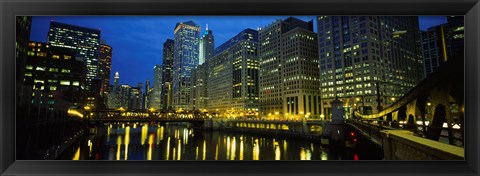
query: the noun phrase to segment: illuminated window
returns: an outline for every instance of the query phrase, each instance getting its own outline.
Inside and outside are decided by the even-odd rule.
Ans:
[[[36,53],[32,51],[28,51],[28,56],[34,56],[35,54]]]
[[[70,85],[70,81],[66,80],[61,80],[60,83],[60,85]]]
[[[50,86],[50,90],[53,91],[55,91],[57,87],[55,86]]]
[[[70,70],[68,69],[62,69],[62,71],[60,72],[65,73],[70,73]]]
[[[55,80],[48,80],[48,82],[52,82],[55,83],[59,81]]]
[[[55,59],[59,59],[61,57],[58,55],[53,55],[52,58]]]
[[[33,68],[33,66],[31,65],[27,65],[26,68],[28,70],[32,70]]]
[[[36,67],[36,70],[41,71],[45,71],[45,67]]]
[[[66,55],[64,55],[64,59],[66,60],[70,60],[72,56]]]
[[[32,76],[32,73],[27,72],[26,71],[25,76]]]
[[[39,80],[35,79],[34,82],[35,83],[42,83],[43,85],[44,81],[45,80]]]
[[[74,86],[79,86],[79,82],[77,81],[75,81],[71,84]]]

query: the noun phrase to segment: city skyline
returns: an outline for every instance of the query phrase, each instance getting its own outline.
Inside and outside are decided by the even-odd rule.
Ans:
[[[122,75],[120,79],[120,84],[127,84],[133,86],[140,82],[144,82],[147,80],[153,81],[153,67],[157,64],[162,64],[163,42],[167,39],[173,39],[173,30],[177,22],[192,20],[199,25],[201,34],[205,32],[206,25],[208,24],[208,29],[212,31],[215,38],[215,48],[216,48],[246,28],[256,29],[264,27],[272,23],[277,19],[284,19],[288,16],[200,16],[162,16],[140,17],[136,16],[122,17],[109,17],[89,16],[85,17],[75,16],[67,16],[63,17],[53,16],[33,17],[32,25],[31,41],[46,42],[47,38],[47,34],[51,20],[58,22],[81,26],[100,30],[102,39],[113,48],[112,57],[112,68],[110,76],[110,85],[113,84],[114,73],[118,71]],[[446,16],[420,16],[420,29],[425,30],[432,26],[438,25],[446,22]],[[316,23],[315,16],[294,16],[305,21],[313,20],[315,27]],[[135,58],[135,62],[127,62]]]

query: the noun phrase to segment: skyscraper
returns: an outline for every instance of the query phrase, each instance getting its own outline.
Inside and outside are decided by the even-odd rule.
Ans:
[[[425,72],[427,76],[434,72],[437,68],[445,62],[451,57],[458,51],[463,52],[464,39],[463,35],[464,31],[463,18],[462,16],[448,16],[448,23],[435,26],[431,27],[426,31],[421,31],[423,57],[425,64]]]
[[[119,73],[118,70],[115,74],[114,79],[114,84],[112,88],[111,92],[109,92],[108,97],[108,108],[111,109],[115,109],[120,108],[120,92],[119,77]]]
[[[48,35],[48,43],[53,46],[63,47],[76,49],[77,53],[75,59],[83,61],[87,66],[88,73],[86,79],[86,89],[87,91],[91,89],[91,80],[98,77],[98,72],[99,62],[98,58],[100,37],[100,30],[88,28],[67,24],[51,21],[49,30]]]
[[[51,46],[47,43],[29,41],[28,55],[25,72],[25,85],[32,86],[30,89],[34,91],[39,91],[44,93],[51,92],[58,92],[62,94],[61,98],[67,101],[68,105],[65,107],[78,108],[83,108],[84,102],[84,84],[86,72],[85,64],[81,61],[77,61],[74,59],[76,51],[73,49]],[[48,102],[49,106],[55,106],[58,102],[51,100],[53,101]],[[43,104],[47,104],[46,100]]]
[[[207,93],[207,87],[208,71],[208,67],[207,63],[203,63],[192,70],[191,83],[192,87],[191,88],[190,105],[191,105],[190,109],[196,110],[205,109],[207,108],[207,102],[208,98]]]
[[[173,71],[174,49],[174,40],[168,38],[164,44],[163,51],[163,57],[162,82],[163,86],[162,91],[162,99],[163,105],[162,109],[166,110],[172,107],[172,83]]]
[[[214,53],[214,37],[211,30],[208,30],[208,23],[204,34],[202,36],[200,40],[199,49],[199,63],[197,64],[201,65],[202,64],[212,57]]]
[[[228,41],[221,45],[222,50],[217,50],[217,54],[208,61],[208,87],[207,91],[208,103],[208,109],[213,112],[228,116],[255,115],[258,110],[258,105],[259,97],[258,91],[259,87],[258,82],[258,75],[259,63],[257,54],[258,38],[258,32],[251,29],[245,29]],[[202,95],[199,94],[199,101]],[[200,70],[203,67],[199,66]]]
[[[318,118],[320,114],[320,98],[318,72],[318,63],[317,40],[316,35],[313,31],[313,21],[306,22],[292,17],[282,20],[278,20],[259,31],[260,86],[260,110],[263,116],[270,118]]]
[[[103,95],[107,94],[110,90],[108,90],[108,87],[110,83],[111,61],[112,63],[112,50],[111,46],[108,45],[103,43],[104,44],[100,44],[99,49],[99,61],[98,74],[100,79],[102,79],[102,93]]]
[[[31,28],[32,18],[31,16],[17,16],[16,19],[16,46],[16,76],[17,102],[17,106],[22,101],[23,95],[23,89],[25,70],[25,65],[27,58],[27,53],[28,45],[30,37],[30,32]]]
[[[154,79],[152,91],[150,94],[149,99],[149,108],[162,109],[162,105],[163,103],[161,97],[162,99],[162,89],[163,81],[162,77],[163,69],[162,71],[163,65],[155,65],[154,68]]]
[[[337,97],[344,102],[347,111],[356,110],[364,114],[376,113],[396,101],[424,78],[423,61],[421,55],[419,26],[418,17],[408,16],[318,16],[317,20],[320,63],[320,71],[322,102],[322,112],[329,119],[331,112],[330,102]]]
[[[174,31],[174,51],[172,89],[173,87],[173,104],[174,108],[178,108],[187,109],[189,104],[190,92],[190,85],[191,70],[197,66],[199,62],[199,51],[200,28],[197,24],[192,21],[186,21],[188,22],[178,23],[177,24]]]

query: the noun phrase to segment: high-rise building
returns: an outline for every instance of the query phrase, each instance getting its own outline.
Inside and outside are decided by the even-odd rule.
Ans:
[[[27,58],[28,43],[29,43],[32,18],[31,16],[17,16],[16,19],[16,55],[16,76],[17,102],[17,108],[19,103],[22,101],[23,95],[23,89],[25,70],[25,66]],[[16,109],[19,110],[19,108]]]
[[[128,109],[135,110],[137,110],[142,109],[141,104],[142,106],[141,102],[142,98],[141,97],[141,87],[131,87],[130,91],[129,102]]]
[[[149,101],[149,97],[151,88],[150,86],[150,82],[151,81],[147,80],[146,81],[145,91],[143,95],[143,102],[142,106],[144,109],[148,109],[149,107],[148,103]]]
[[[91,88],[91,80],[98,77],[98,72],[99,62],[98,58],[100,37],[100,30],[83,27],[62,23],[51,21],[49,30],[48,35],[48,43],[53,46],[69,48],[76,49],[76,60],[80,60],[84,62],[87,66],[88,73],[86,79],[86,89],[88,92]]]
[[[47,95],[48,92],[59,92],[61,95],[61,99],[67,100],[68,105],[65,107],[78,108],[84,108],[84,90],[86,71],[85,64],[81,61],[77,61],[74,59],[76,51],[72,49],[52,46],[46,43],[31,41],[28,45],[28,54],[25,70],[25,85],[29,87],[33,92],[37,91],[41,94]],[[60,103],[54,100],[41,102],[38,104],[47,104],[53,108],[49,109],[54,111],[55,103]],[[30,99],[29,104],[33,101]],[[63,104],[66,102],[60,102]]]
[[[211,30],[208,30],[208,23],[204,34],[202,36],[200,40],[199,49],[199,65],[203,64],[205,62],[214,55],[214,37]]]
[[[258,32],[251,29],[245,29],[230,40],[223,44],[222,50],[216,50],[218,51],[208,62],[208,86],[207,93],[208,101],[207,105],[210,112],[217,113],[227,116],[256,115],[258,108],[259,95],[258,90],[259,63],[257,54],[258,38]]]
[[[173,104],[174,108],[179,109],[187,109],[189,104],[190,94],[190,87],[191,85],[190,80],[191,74],[191,70],[197,66],[199,61],[199,51],[200,28],[197,24],[192,21],[186,21],[188,22],[178,23],[177,24],[174,30],[174,51],[172,88],[173,92]]]
[[[364,114],[377,113],[397,100],[420,82],[424,77],[423,61],[421,54],[420,37],[418,17],[410,16],[318,16],[317,20],[320,63],[320,76],[322,100],[322,111],[326,118],[330,118],[331,112],[330,102],[337,97],[344,103],[347,111],[356,110]]]
[[[161,101],[164,102],[163,104],[162,110],[167,110],[173,108],[172,105],[172,83],[173,71],[174,49],[174,40],[168,38],[164,44],[163,51],[163,59],[162,80],[162,85],[163,83],[162,91],[161,96],[162,94]]]
[[[203,63],[192,70],[191,85],[192,85],[191,90],[190,102],[191,106],[190,109],[195,110],[205,110],[207,107],[208,96],[207,95],[207,87],[208,71],[208,67],[207,63]]]
[[[118,108],[127,109],[132,109],[131,102],[132,88],[130,85],[125,84],[121,85],[120,84],[118,95],[117,93],[119,105],[120,107]]]
[[[118,70],[115,74],[114,79],[114,85],[112,86],[112,90],[109,92],[108,97],[108,108],[111,109],[117,109],[121,107],[120,100],[120,91],[119,78],[119,74]]]
[[[448,23],[435,26],[431,27],[426,31],[421,31],[423,57],[425,65],[425,72],[427,76],[434,72],[438,67],[444,63],[457,52],[461,50],[463,53],[464,38],[464,22],[462,16],[448,16]]]
[[[263,28],[259,32],[260,88],[260,110],[263,116],[269,118],[320,118],[320,95],[319,88],[320,82],[318,76],[319,71],[318,64],[317,37],[313,30],[313,21],[306,22],[292,17],[282,20],[278,20],[271,24]]]
[[[101,94],[103,95],[107,94],[110,90],[108,90],[108,87],[110,83],[111,61],[112,63],[112,47],[108,45],[103,43],[104,44],[100,44],[99,49],[99,57],[98,76],[101,80],[102,78],[102,89]]]
[[[154,81],[152,91],[150,94],[149,99],[149,107],[147,108],[152,108],[160,110],[163,107],[162,96],[163,81],[162,77],[163,69],[162,71],[163,65],[155,65],[154,68]]]

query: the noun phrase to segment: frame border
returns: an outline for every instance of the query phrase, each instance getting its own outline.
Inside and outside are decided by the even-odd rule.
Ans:
[[[107,0],[101,1],[85,0],[0,0],[1,19],[0,24],[1,31],[0,40],[0,141],[0,175],[139,175],[247,175],[365,175],[478,175],[480,166],[479,162],[480,154],[479,150],[480,142],[478,127],[480,127],[479,116],[479,63],[480,54],[479,50],[480,10],[479,0],[360,0],[276,0],[231,0],[227,2],[220,0],[139,0]],[[15,161],[15,117],[15,75],[15,15],[22,15],[32,16],[37,15],[254,15],[310,15],[314,14],[339,15],[465,15],[465,46],[465,110],[466,126],[465,161],[312,161],[150,161],[146,162],[140,161],[33,161],[23,160]]]

